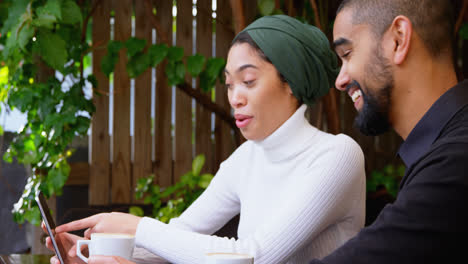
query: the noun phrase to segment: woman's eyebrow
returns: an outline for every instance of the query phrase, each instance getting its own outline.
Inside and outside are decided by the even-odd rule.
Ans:
[[[252,64],[246,64],[241,66],[235,71],[238,73],[248,68],[251,68],[258,69],[258,67]],[[226,74],[230,74],[229,72],[225,67],[224,71]]]

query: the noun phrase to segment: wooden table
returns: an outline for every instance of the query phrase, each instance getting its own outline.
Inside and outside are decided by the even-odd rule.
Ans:
[[[52,255],[42,255],[22,254],[12,254],[10,255],[0,255],[0,264],[48,264],[50,263],[50,259]]]

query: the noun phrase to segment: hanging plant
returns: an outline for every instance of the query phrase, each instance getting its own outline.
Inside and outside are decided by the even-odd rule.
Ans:
[[[84,70],[89,64],[89,55],[93,48],[89,35],[89,21],[95,7],[90,0],[80,2],[79,6],[74,0],[7,0],[0,3],[0,15],[9,14],[2,19],[0,43],[3,47],[0,57],[0,107],[8,112],[16,108],[27,116],[26,124],[17,134],[4,156],[5,161],[12,162],[14,158],[20,163],[30,165],[31,175],[28,179],[23,194],[12,210],[14,220],[20,224],[28,221],[36,225],[40,223],[40,213],[34,198],[38,190],[42,191],[47,198],[53,195],[60,195],[70,172],[70,167],[66,159],[74,152],[69,147],[74,138],[87,135],[95,108],[92,101],[92,93],[85,92],[92,87],[99,87],[94,75],[84,76]],[[189,72],[193,77],[199,77],[203,91],[209,91],[220,77],[225,64],[222,58],[206,58],[198,54],[184,58],[184,50],[179,47],[169,47],[163,44],[148,45],[144,39],[131,38],[124,42],[112,41],[105,43],[108,52],[101,62],[102,71],[109,76],[114,70],[121,49],[125,47],[129,59],[126,68],[130,77],[134,79],[150,67],[154,67],[167,58],[166,74],[171,85],[187,86],[184,73]],[[210,102],[212,108],[217,105]],[[4,131],[0,126],[0,134]]]

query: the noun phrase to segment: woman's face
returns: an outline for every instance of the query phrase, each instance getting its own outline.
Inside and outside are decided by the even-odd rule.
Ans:
[[[228,91],[228,98],[231,106],[234,110],[234,116],[236,120],[236,124],[245,138],[249,140],[263,140],[271,134],[285,122],[298,108],[298,102],[287,83],[281,81],[275,67],[270,63],[261,58],[255,50],[248,43],[242,43],[233,45],[229,52],[225,70],[226,84]]]

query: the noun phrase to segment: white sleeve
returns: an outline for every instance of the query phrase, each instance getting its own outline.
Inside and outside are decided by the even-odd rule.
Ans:
[[[324,230],[341,219],[356,203],[353,198],[356,192],[361,192],[364,174],[364,161],[362,151],[356,143],[350,144],[349,140],[338,140],[338,144],[328,149],[324,149],[310,165],[303,177],[291,183],[284,195],[284,202],[278,205],[277,214],[270,217],[265,223],[249,236],[238,240],[207,235],[188,231],[165,224],[150,218],[143,218],[140,222],[136,234],[136,244],[147,249],[152,252],[163,257],[173,263],[202,263],[204,254],[210,252],[230,252],[245,253],[254,256],[255,264],[270,263],[283,263],[290,257]],[[216,203],[213,208],[204,210],[206,217],[199,217],[206,219],[217,218],[218,207]]]
[[[226,168],[226,162],[223,162],[218,171],[208,187],[192,205],[188,208],[177,218],[170,219],[169,226],[182,230],[204,234],[211,234],[215,232],[225,225],[230,220],[239,213],[240,207],[239,200],[236,191],[236,183],[233,181],[236,180],[229,175],[230,170]],[[157,251],[153,251],[155,254],[143,248],[137,246],[134,250],[133,259],[136,263],[169,263],[161,257],[159,257]],[[154,240],[160,239],[160,236],[155,236]]]
[[[138,264],[158,264],[169,263],[169,262],[158,256],[143,248],[135,247],[134,250],[132,257],[132,261]]]

